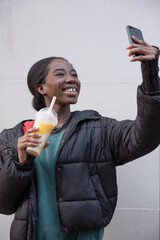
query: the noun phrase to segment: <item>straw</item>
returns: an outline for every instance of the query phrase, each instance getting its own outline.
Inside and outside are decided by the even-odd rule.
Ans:
[[[52,111],[54,105],[56,100],[56,98],[57,97],[53,96],[51,103],[49,107],[49,111]]]

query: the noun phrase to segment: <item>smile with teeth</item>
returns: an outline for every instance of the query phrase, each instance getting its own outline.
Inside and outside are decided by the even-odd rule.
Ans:
[[[70,89],[65,89],[65,92],[74,92],[78,91],[74,88],[68,88]]]

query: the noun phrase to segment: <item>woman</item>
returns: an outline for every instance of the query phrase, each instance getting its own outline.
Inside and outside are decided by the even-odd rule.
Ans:
[[[101,240],[103,237],[104,227],[108,225],[112,218],[116,205],[117,197],[116,166],[121,165],[140,157],[155,149],[160,144],[160,83],[158,75],[158,57],[159,53],[158,49],[133,37],[137,44],[133,44],[128,47],[130,57],[133,53],[141,53],[142,55],[132,58],[131,61],[141,61],[143,84],[139,86],[137,95],[138,111],[135,121],[119,121],[105,117],[94,111],[78,111],[71,113],[70,108],[70,104],[76,104],[80,90],[80,83],[76,71],[68,61],[62,58],[51,58],[43,59],[33,65],[28,74],[28,86],[33,96],[33,106],[37,110],[50,105],[52,97],[56,95],[57,99],[54,108],[58,115],[58,124],[52,133],[47,144],[40,155],[34,159],[26,153],[26,148],[37,146],[41,140],[41,136],[36,133],[37,128],[33,128],[33,121],[24,121],[20,123],[12,129],[4,130],[0,136],[0,151],[1,155],[0,168],[0,212],[4,214],[11,214],[15,213],[15,217],[11,227],[11,232],[10,236],[12,240],[37,240],[57,240],[61,239],[96,240]]]

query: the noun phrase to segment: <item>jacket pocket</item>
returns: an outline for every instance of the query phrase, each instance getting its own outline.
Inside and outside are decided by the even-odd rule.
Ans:
[[[100,179],[98,175],[93,175],[95,176],[91,176],[91,180],[94,187],[95,192],[100,205],[103,216],[104,217],[105,217],[112,214],[113,212],[113,210],[111,204],[109,200],[104,192]]]
[[[11,225],[10,232],[10,239],[13,240],[26,240],[27,238],[27,225],[28,225],[27,221],[19,220],[14,219]]]

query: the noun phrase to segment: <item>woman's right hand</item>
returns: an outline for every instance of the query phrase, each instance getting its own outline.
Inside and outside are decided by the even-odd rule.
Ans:
[[[37,147],[41,142],[41,135],[35,132],[38,130],[38,127],[34,127],[32,128],[27,130],[25,134],[21,137],[18,140],[17,147],[18,151],[18,155],[19,161],[20,163],[24,163],[27,159],[27,155],[26,148],[29,147]]]

